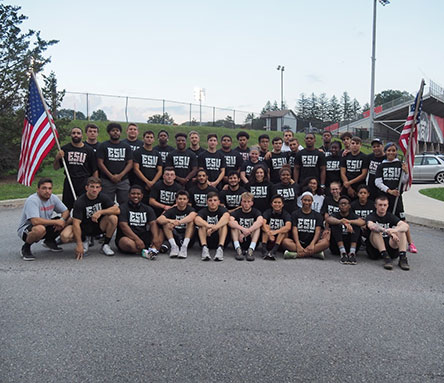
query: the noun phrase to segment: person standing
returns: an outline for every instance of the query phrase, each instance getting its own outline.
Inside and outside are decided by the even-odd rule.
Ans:
[[[244,131],[241,131],[237,133],[236,137],[238,141],[238,146],[233,150],[238,153],[242,156],[242,157],[244,161],[248,160],[249,156],[249,152],[248,141],[250,137],[248,133]]]
[[[87,145],[91,147],[94,151],[95,154],[99,145],[99,143],[97,139],[98,138],[99,130],[98,126],[92,123],[90,123],[85,126],[85,133],[87,137],[87,139],[83,142]]]
[[[332,138],[332,132],[325,130],[322,135],[323,143],[323,145],[318,149],[320,150],[324,153],[325,157],[327,157],[331,155],[331,151],[330,150]]]
[[[176,182],[185,187],[195,176],[197,171],[197,158],[195,154],[190,150],[186,148],[187,142],[187,134],[179,132],[175,135],[176,143],[176,149],[169,153],[165,163],[165,167],[174,167],[176,176]]]
[[[203,208],[207,207],[207,195],[211,192],[219,192],[215,187],[209,185],[207,171],[204,169],[199,169],[197,173],[196,181],[196,185],[192,187],[189,191],[190,197],[190,202],[195,210],[198,212]]]
[[[97,177],[98,173],[96,157],[94,150],[89,146],[82,142],[82,129],[75,127],[70,130],[71,142],[63,146],[61,149],[56,155],[53,165],[54,169],[57,170],[63,166],[62,158],[64,158],[72,183],[77,198],[84,193],[87,179],[91,176]],[[62,201],[70,211],[73,207],[75,199],[65,171],[65,178],[63,188],[63,192]]]
[[[98,166],[102,180],[103,193],[113,201],[117,198],[117,202],[120,204],[127,201],[130,184],[128,178],[128,174],[133,166],[132,151],[129,145],[120,141],[120,137],[122,130],[121,124],[116,123],[110,123],[106,128],[111,140],[101,143],[97,151],[97,156]]]
[[[253,145],[250,149],[249,159],[246,161],[244,161],[241,167],[240,172],[240,178],[244,185],[248,183],[248,180],[253,169],[253,168],[261,162],[259,159],[259,148]]]
[[[130,123],[127,128],[126,130],[127,138],[122,140],[122,142],[127,144],[131,147],[132,153],[144,146],[144,142],[142,140],[138,139],[139,131],[138,126],[134,123]],[[136,183],[137,183],[137,177],[134,172],[132,168],[128,174],[128,178],[131,186]]]
[[[188,133],[188,138],[190,142],[190,146],[189,149],[197,156],[195,157],[199,157],[199,155],[205,151],[200,145],[200,135],[197,131],[193,130]]]
[[[270,181],[273,185],[280,181],[280,177],[279,172],[284,166],[288,164],[288,158],[289,154],[281,152],[282,144],[282,138],[278,137],[274,137],[272,140],[273,151],[271,153],[269,159],[265,160],[265,162],[269,169]]]
[[[342,190],[342,184],[340,170],[340,164],[342,158],[340,154],[341,148],[341,143],[338,141],[334,141],[330,146],[330,155],[326,159],[326,189],[328,190],[330,186],[333,182],[339,182],[341,185]]]
[[[243,161],[243,157],[237,152],[231,149],[232,145],[232,140],[231,136],[227,135],[223,135],[221,138],[221,148],[217,151],[224,156],[226,168],[225,169],[225,174],[223,182],[224,184],[228,184],[228,179],[227,175],[233,171],[239,173]]]
[[[368,156],[368,171],[367,184],[369,188],[370,197],[373,201],[379,194],[379,189],[375,186],[376,171],[378,167],[386,157],[384,153],[383,142],[378,138],[376,138],[371,141],[372,151]]]
[[[174,149],[172,146],[168,145],[169,135],[169,133],[165,130],[160,130],[157,135],[158,141],[158,145],[154,147],[154,150],[157,150],[160,154],[162,158],[163,167],[164,165],[165,167],[165,162],[167,157],[169,153],[173,151]]]
[[[269,147],[270,139],[269,135],[265,134],[263,134],[258,137],[258,144],[260,149],[259,154],[259,161],[263,162],[265,160],[265,156],[269,153]]]
[[[293,178],[295,182],[300,184],[303,183],[306,178],[315,176],[320,184],[321,188],[325,188],[326,172],[326,168],[325,155],[320,150],[315,148],[316,139],[314,133],[307,133],[305,136],[305,140],[306,148],[300,151],[296,154]]]
[[[198,161],[198,167],[205,169],[208,175],[208,182],[211,187],[217,188],[222,182],[224,178],[226,169],[225,159],[224,155],[220,153],[217,149],[218,139],[217,134],[212,133],[207,135],[207,141],[208,149],[203,151],[199,156]]]
[[[67,242],[72,239],[65,233],[71,228],[66,226],[70,212],[60,199],[52,193],[53,183],[50,178],[41,178],[38,182],[37,191],[26,199],[17,232],[20,239],[24,241],[20,254],[25,261],[32,261],[36,259],[31,250],[31,245],[44,239],[43,245],[52,251],[59,252],[63,250],[56,243],[55,239],[60,234],[62,242]],[[54,212],[61,214],[61,217],[54,219],[52,217]]]

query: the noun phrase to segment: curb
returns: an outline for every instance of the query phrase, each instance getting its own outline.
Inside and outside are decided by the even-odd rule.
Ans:
[[[18,208],[23,207],[25,202],[27,198],[21,198],[19,199],[1,200],[0,203],[0,209],[3,208]],[[62,194],[56,194],[60,199],[62,198]]]
[[[443,230],[444,230],[444,221],[440,221],[432,219],[421,217],[414,216],[407,214],[406,215],[406,219],[407,223],[411,223],[430,228],[434,229]]]

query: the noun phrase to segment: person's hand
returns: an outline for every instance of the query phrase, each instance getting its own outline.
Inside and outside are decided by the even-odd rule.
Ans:
[[[91,220],[96,223],[97,223],[100,218],[102,215],[102,211],[98,211],[96,212],[91,216]]]
[[[297,248],[296,251],[297,249],[297,254],[302,256],[304,253],[304,248],[299,244],[295,247]]]
[[[306,247],[305,251],[307,255],[311,255],[314,254],[314,244],[310,244]]]
[[[349,181],[345,181],[343,185],[345,188],[349,188],[350,186],[350,182]]]
[[[65,221],[62,219],[56,219],[58,220],[54,220],[53,226],[54,226],[55,231],[59,231],[63,230],[66,225],[66,221]]]
[[[387,192],[387,193],[392,195],[396,197],[400,195],[399,190],[397,189],[389,189]]]
[[[54,159],[59,160],[63,157],[64,157],[64,152],[63,150],[59,150],[56,155],[56,158]]]
[[[354,232],[353,228],[350,223],[346,223],[345,226],[348,233],[352,233]]]
[[[81,242],[79,245],[78,243],[75,249],[75,252],[76,260],[80,260],[83,259],[84,254],[84,250],[83,245]]]
[[[118,175],[113,175],[115,174],[111,175],[111,179],[110,177],[111,182],[116,183],[120,182],[119,181]]]
[[[403,173],[408,173],[408,170],[407,163],[403,163],[402,166],[402,170],[405,172]]]
[[[144,249],[145,247],[145,243],[139,238],[137,238],[135,242],[136,244],[136,248],[140,251]]]

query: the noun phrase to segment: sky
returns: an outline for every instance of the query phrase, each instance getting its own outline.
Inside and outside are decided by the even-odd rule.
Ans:
[[[216,119],[232,115],[239,122],[245,117],[244,111],[258,114],[268,100],[281,102],[281,72],[276,69],[278,65],[284,66],[284,101],[293,110],[301,93],[340,97],[345,90],[363,105],[370,100],[370,85],[373,0],[289,0],[159,1],[145,0],[109,1],[4,0],[3,4],[20,5],[22,13],[29,18],[21,27],[40,30],[43,39],[56,39],[61,41],[47,50],[53,61],[44,68],[47,75],[52,69],[56,74],[59,87],[66,91],[182,101],[183,105],[166,102],[166,111],[179,122],[189,118],[189,103],[196,103],[193,92],[196,87],[205,88],[205,105],[227,108],[216,112]],[[392,0],[388,6],[377,5],[376,68],[375,93],[388,89],[398,89],[416,93],[422,78],[444,85],[442,38],[444,34],[444,0]],[[124,120],[125,99],[89,96],[89,112],[101,107],[112,119]],[[130,121],[144,121],[149,115],[162,112],[162,102],[129,99]],[[67,94],[63,107],[86,111],[86,96]],[[204,107],[204,120],[212,119],[212,109]],[[192,106],[192,116],[198,120],[198,108]]]

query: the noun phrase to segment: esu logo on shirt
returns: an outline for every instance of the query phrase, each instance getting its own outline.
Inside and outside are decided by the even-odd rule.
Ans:
[[[174,156],[173,159],[173,163],[175,167],[184,168],[188,168],[189,166],[190,158],[186,156]]]
[[[108,159],[112,161],[124,161],[125,159],[126,148],[113,148],[109,147],[107,148],[108,154]]]

